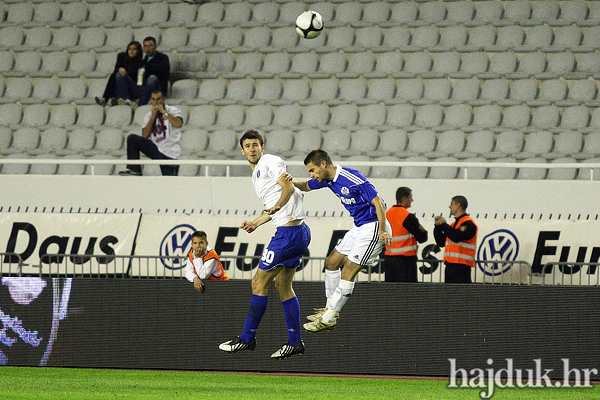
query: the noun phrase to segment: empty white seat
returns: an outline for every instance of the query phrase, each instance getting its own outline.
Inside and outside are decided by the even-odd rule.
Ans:
[[[487,179],[506,180],[510,179],[514,179],[517,173],[517,167],[490,167],[488,172]],[[492,163],[512,163],[516,162],[516,159],[508,157],[506,158],[501,158],[493,160]]]
[[[380,74],[382,76],[386,76],[398,73],[402,71],[404,63],[404,60],[401,53],[397,52],[384,52],[377,55],[376,61],[375,72]]]
[[[196,18],[196,22],[203,25],[212,25],[222,21],[225,13],[225,8],[224,3],[220,2],[210,2],[206,3],[203,3],[199,6]]]
[[[108,129],[103,129],[98,133],[94,148],[84,154],[88,155],[107,154],[119,150],[123,147],[123,133],[121,129],[111,128],[106,128]]]
[[[569,85],[569,89],[567,97],[568,100],[572,100],[576,102],[583,102],[590,101],[596,98],[598,91],[596,83],[594,80],[586,79],[572,80]],[[569,105],[573,103],[568,102]]]
[[[366,79],[357,78],[359,79],[344,79],[340,81],[340,88],[339,99],[341,100],[350,102],[362,99],[366,96],[367,88],[367,83]]]
[[[429,153],[433,151],[436,145],[437,141],[436,133],[431,130],[419,130],[411,133],[410,135],[407,149],[403,152],[401,152],[397,155],[411,156],[420,155]]]
[[[126,105],[121,105],[108,108],[105,120],[103,125],[110,127],[124,127],[130,124],[133,116],[132,111],[130,106]]]
[[[226,99],[233,101],[239,101],[243,102],[251,99],[254,93],[254,87],[252,81],[247,79],[232,79],[227,86],[227,90]]]
[[[291,66],[290,72],[302,75],[304,75],[316,72],[319,62],[317,53],[299,53],[294,55]]]
[[[499,102],[508,98],[509,88],[509,81],[505,79],[491,79],[484,81],[481,87],[481,94],[480,99],[485,102],[494,103]]]
[[[145,25],[152,25],[159,24],[166,21],[169,15],[169,4],[165,2],[153,2],[146,5],[143,13],[143,17],[141,22]]]
[[[52,41],[52,32],[50,28],[46,26],[37,26],[39,27],[34,27],[27,30],[25,42],[23,48],[25,50],[37,50],[35,49],[45,50],[49,46]]]
[[[408,135],[405,130],[397,129],[390,129],[383,132],[380,137],[379,144],[376,150],[367,153],[368,156],[374,157],[389,156],[405,150],[408,142]]]
[[[328,48],[341,50],[342,49],[348,48],[354,44],[355,38],[354,32],[354,28],[347,26],[339,26],[332,29],[328,31],[328,35],[327,46]],[[302,45],[305,42],[301,42]]]
[[[60,24],[56,24],[59,26],[63,26],[65,25],[72,26],[78,24],[86,20],[89,11],[88,4],[84,2],[71,2],[64,5],[60,20]]]
[[[119,23],[126,24],[134,24],[140,21],[143,11],[141,3],[137,2],[124,2],[126,3],[116,4],[116,10],[115,21]]]
[[[351,140],[351,134],[349,130],[344,128],[340,128],[338,129],[334,129],[327,131],[323,134],[323,140],[322,149],[326,151],[331,155],[345,153],[349,149]]]
[[[513,74],[517,70],[518,58],[516,53],[508,52],[498,52],[490,55],[490,63],[489,68],[487,74],[483,74],[479,75],[483,78],[487,75],[491,77],[495,77],[506,76]]]
[[[224,22],[235,24],[240,24],[249,21],[251,17],[252,11],[251,5],[246,2],[240,2],[236,3],[231,3],[226,6],[225,11]]]
[[[575,130],[581,130],[587,127],[590,121],[590,115],[588,107],[582,106],[573,106],[569,107],[564,107],[561,120],[559,127],[562,129]]]
[[[310,81],[306,79],[290,79],[285,82],[283,86],[283,92],[281,97],[285,100],[294,102],[295,101],[301,102],[309,98],[310,92]]]
[[[391,11],[390,20],[395,23],[399,25],[406,24],[416,21],[419,12],[419,8],[417,3],[409,2],[400,2],[394,3],[391,7]]]
[[[327,104],[319,103],[311,104],[305,107],[302,111],[302,126],[318,127],[322,127],[329,124],[330,118],[330,109]]]
[[[34,86],[31,100],[37,102],[50,101],[57,98],[59,94],[60,86],[58,80],[53,78],[42,78],[37,80]]]
[[[291,63],[290,59],[290,55],[286,53],[269,53],[264,57],[263,71],[274,74],[278,74],[283,73],[289,71]]]
[[[217,116],[217,111],[215,105],[204,105],[191,108],[189,114],[189,118],[188,125],[194,127],[205,127],[212,126],[215,124]]]
[[[521,159],[531,158],[550,153],[552,149],[554,143],[554,139],[552,133],[548,131],[536,131],[528,133],[525,137],[525,142],[523,152],[515,155],[516,158]]]
[[[313,128],[304,129],[297,132],[294,138],[294,143],[293,150],[297,153],[301,154],[303,160],[307,153],[314,149],[317,149],[321,147],[322,140],[322,136],[320,130]]]
[[[96,136],[94,130],[90,128],[79,128],[72,131],[69,136],[68,144],[66,148],[67,149],[59,150],[55,153],[58,155],[66,155],[85,151],[90,150],[94,147],[95,141]]]
[[[224,48],[225,49],[232,49],[241,46],[243,38],[243,30],[238,26],[233,26],[231,27],[226,27],[222,29],[217,36],[216,41],[216,45]]]
[[[495,144],[495,140],[494,133],[488,130],[478,131],[470,133],[467,139],[465,150],[462,152],[454,153],[454,157],[466,159],[470,158],[477,157],[485,153],[491,152],[493,149]]]
[[[86,164],[59,164],[58,169],[56,173],[58,175],[83,175],[86,170]],[[86,159],[82,154],[70,154],[62,158],[65,159]]]
[[[37,76],[50,76],[67,70],[69,62],[69,55],[65,52],[54,51],[54,52],[44,53],[42,64]]]
[[[487,52],[473,52],[465,54],[461,61],[460,68],[458,74],[453,75],[456,77],[465,77],[476,76],[484,73],[488,70],[489,66],[489,58]]]
[[[230,129],[222,129],[214,131],[210,134],[208,150],[212,153],[227,153],[233,151],[237,146],[237,141],[235,131]]]
[[[459,25],[463,24],[472,20],[475,14],[475,8],[473,3],[469,1],[459,1],[457,2],[451,2],[447,4],[447,20]]]
[[[14,57],[12,52],[10,51],[0,51],[0,72],[5,73],[11,71],[14,65]]]
[[[298,45],[300,38],[295,31],[287,26],[279,28],[273,29],[272,34],[272,38],[270,46],[275,49],[283,50],[287,49],[294,48]]]
[[[358,107],[354,104],[344,104],[333,107],[331,111],[331,124],[338,126],[348,126],[355,125],[358,121]]]
[[[474,111],[473,124],[476,127],[483,129],[490,129],[499,126],[501,122],[502,116],[502,108],[496,104],[492,104],[488,105],[484,105],[480,107],[476,107]]]
[[[545,168],[533,168],[519,167],[518,172],[517,179],[532,180],[540,180],[545,178],[549,170]],[[522,161],[524,163],[544,163],[548,162],[543,158],[539,157],[534,157],[532,158],[528,158]]]
[[[479,98],[481,91],[481,87],[478,79],[459,79],[454,81],[451,94],[449,101],[442,101],[439,103],[443,105],[447,104],[468,103],[475,101]]]
[[[459,24],[445,27],[441,30],[438,45],[435,49],[438,49],[442,51],[447,51],[454,50],[466,44],[469,36],[469,32],[466,26]]]
[[[457,72],[459,70],[461,63],[461,58],[460,54],[456,51],[452,51],[448,52],[436,53],[431,70],[435,75],[440,77]],[[430,69],[426,69],[423,71],[427,71]]]
[[[250,106],[246,112],[245,122],[246,126],[254,128],[261,127],[269,126],[273,120],[273,110],[269,105],[265,104],[258,104],[256,105]]]
[[[0,32],[0,45],[2,48],[7,50],[12,49],[17,46],[21,46],[24,42],[25,38],[25,32],[22,27],[18,26],[9,26],[1,29]]]
[[[218,112],[216,124],[217,126],[232,127],[237,126],[241,126],[244,122],[244,107],[240,105],[227,105],[220,108]]]
[[[522,21],[530,19],[532,10],[531,4],[532,2],[528,0],[517,0],[504,3],[504,18],[508,20]]]
[[[197,14],[198,8],[195,4],[185,3],[171,3],[168,21],[161,23],[161,27],[182,26],[186,24],[193,24],[196,18]]]
[[[0,149],[1,154],[7,154],[24,153],[37,148],[40,141],[40,133],[39,129],[31,127],[25,127],[17,129],[13,133],[13,138],[10,148]]]
[[[255,5],[252,14],[252,21],[262,24],[275,23],[277,20],[279,12],[279,5],[275,2],[263,2]]]
[[[428,178],[431,179],[454,179],[458,176],[459,169],[457,166],[432,166],[430,170]],[[454,157],[441,157],[432,161],[435,162],[455,162],[459,160]]]
[[[547,73],[551,76],[560,76],[574,71],[576,61],[574,53],[566,52],[562,52],[554,53],[548,56]]]
[[[470,166],[468,167],[462,167],[459,169],[458,178],[464,178],[476,180],[480,179],[484,179],[487,177],[489,169],[486,167]],[[489,162],[484,158],[479,156],[480,157],[470,157],[464,160],[464,162],[486,164]]]
[[[404,79],[398,81],[398,86],[396,92],[396,98],[406,101],[411,101],[421,99],[424,93],[424,83],[422,79]]]
[[[178,99],[190,100],[195,98],[198,94],[198,81],[194,79],[182,79],[173,83],[171,87],[171,98]]]
[[[387,117],[387,107],[382,104],[370,104],[363,107],[359,111],[359,116],[358,125],[369,127],[376,127],[376,128],[385,124]]]
[[[293,142],[293,133],[291,129],[278,129],[266,133],[265,137],[266,145],[268,151],[274,154],[280,154],[285,152],[289,152],[292,148]]]
[[[584,159],[590,159],[596,157],[600,155],[600,132],[592,132],[594,133],[589,133],[584,136],[584,145],[582,151],[579,153],[573,153],[571,156],[579,160]]]
[[[440,37],[439,29],[435,26],[422,26],[418,27],[413,31],[411,45],[416,47],[425,49],[437,45],[439,41]]]
[[[520,59],[518,68],[516,73],[508,76],[513,77],[525,78],[537,74],[544,72],[546,68],[546,57],[544,53],[540,52],[533,52],[529,53],[524,53]]]
[[[18,53],[15,58],[15,62],[13,70],[26,74],[33,73],[37,72],[40,68],[42,63],[42,58],[40,53],[35,51],[28,51],[26,52]]]
[[[185,131],[181,138],[182,150],[182,154],[186,155],[195,154],[198,152],[201,152],[205,150],[208,143],[208,132],[203,129],[194,128]]]
[[[375,49],[382,45],[383,41],[384,34],[382,28],[378,26],[370,26],[366,27],[360,28],[356,31],[355,45],[359,48],[368,49]]]
[[[29,174],[49,175],[53,175],[56,173],[58,165],[54,163],[50,163],[46,164],[32,164],[29,171]],[[58,158],[53,154],[41,154],[34,157],[36,159],[49,159],[49,160]]]
[[[578,168],[568,167],[562,168],[549,168],[548,174],[546,179],[553,180],[572,180],[576,178],[578,170]],[[562,158],[556,159],[550,162],[556,164],[574,163],[577,161],[573,158],[569,157]]]
[[[355,23],[360,21],[362,16],[362,7],[360,3],[350,2],[344,2],[339,4],[337,8],[334,21],[339,22],[343,24],[348,24]]]
[[[425,85],[423,96],[423,101],[430,103],[438,103],[449,98],[452,91],[452,82],[447,79],[430,79]],[[414,102],[413,102],[413,104],[419,104]]]
[[[517,80],[513,80],[511,87],[509,98],[517,102],[527,102],[536,99],[538,92],[538,81],[535,79],[521,79]]]
[[[431,70],[433,63],[432,58],[430,54],[425,52],[415,52],[411,53],[406,57],[403,72],[407,77],[420,75]],[[435,57],[437,61],[439,55]],[[439,71],[436,70],[436,72],[441,72]]]
[[[469,37],[467,44],[467,49],[472,50],[482,50],[490,47],[494,45],[496,41],[496,29],[491,25],[480,25],[482,26],[477,26],[471,29]]]
[[[372,72],[374,68],[375,62],[375,57],[372,53],[368,52],[360,52],[351,54],[348,58],[348,63],[345,75],[349,75],[351,77],[356,77],[368,74]]]
[[[532,19],[543,21],[550,22],[557,19],[560,12],[560,5],[558,1],[552,0],[548,0],[540,3],[538,2],[532,2]]]
[[[396,91],[395,80],[388,78],[384,78],[382,79],[372,79],[368,82],[368,86],[367,99],[375,101],[389,101],[393,99]]]
[[[582,164],[591,163],[600,163],[600,158],[596,157],[597,158],[586,159],[582,161],[581,167],[579,170],[578,179],[583,180],[600,180],[600,168],[589,168]]]
[[[337,98],[339,91],[339,81],[336,79],[312,79],[311,82],[311,89],[310,100],[321,102],[325,102]]]
[[[541,156],[548,159],[556,159],[580,153],[582,149],[583,145],[583,134],[578,131],[567,130],[562,132],[561,132],[556,136],[555,141],[554,147],[551,153],[546,154]]]
[[[99,127],[103,124],[104,120],[104,110],[102,106],[96,105],[83,105],[79,110],[77,122],[77,125],[88,127]]]
[[[277,107],[274,111],[273,124],[278,127],[293,127],[298,125],[301,123],[302,111],[300,106],[296,104],[290,104]],[[264,124],[269,124],[266,120]]]
[[[496,42],[496,46],[500,48],[512,49],[518,46],[522,46],[524,44],[525,36],[525,32],[522,26],[516,25],[509,25],[498,28],[498,33]]]
[[[496,144],[495,149],[493,152],[483,154],[484,157],[489,159],[506,157],[507,156],[513,156],[518,153],[522,151],[524,144],[524,135],[521,131],[509,130],[501,132],[496,140]]]
[[[6,20],[7,22],[20,24],[32,21],[34,13],[34,8],[33,4],[29,3],[23,3],[19,2],[8,5],[7,16]]]
[[[473,118],[473,109],[471,105],[465,104],[455,104],[450,106],[446,109],[445,116],[445,125],[451,128],[460,128],[464,129],[471,125]]]
[[[360,155],[372,152],[376,150],[379,143],[379,132],[374,129],[365,128],[352,132],[351,137],[350,147],[346,153],[348,155]]]
[[[422,127],[436,127],[441,125],[444,118],[444,111],[442,106],[438,104],[429,104],[417,108],[416,112],[415,125]]]
[[[415,111],[412,105],[408,104],[397,104],[389,107],[387,115],[386,124],[391,127],[395,127],[400,128],[408,127],[413,124],[415,117]]]
[[[435,150],[425,153],[428,158],[436,158],[448,156],[452,156],[456,153],[462,152],[465,147],[466,137],[465,133],[463,131],[455,130],[447,130],[440,133]]]
[[[201,83],[198,90],[198,98],[203,100],[210,101],[219,100],[225,98],[226,89],[227,87],[225,81],[218,79],[204,79]],[[191,85],[194,82],[190,82]],[[191,81],[196,81],[194,80],[188,80]]]
[[[373,166],[371,170],[370,178],[389,179],[395,179],[399,173],[400,167],[396,166]],[[392,156],[382,156],[384,157],[375,158],[371,161],[378,162],[395,162],[400,161],[398,157]]]
[[[429,167],[425,166],[402,166],[400,170],[399,179],[422,179],[426,178],[429,172]],[[426,162],[429,160],[423,156],[416,156],[414,157],[409,157],[403,160],[407,162]]]
[[[31,164],[22,164],[4,164],[0,172],[3,174],[27,174]],[[8,159],[29,159],[30,157],[25,154],[19,153],[14,153],[16,154],[11,154],[6,157]]]
[[[535,128],[542,129],[546,129],[555,128],[558,124],[560,116],[560,112],[559,108],[555,106],[550,105],[548,106],[544,106],[538,107],[533,110],[532,117],[532,124]]]
[[[20,105],[15,103],[11,103],[5,104],[0,105],[0,126],[15,126],[21,122],[22,118],[22,109]]]
[[[24,125],[38,127],[48,124],[50,113],[48,104],[33,104],[28,106],[24,108],[23,115],[22,124]]]
[[[282,85],[280,81],[276,80],[267,79],[265,80],[260,80],[256,85],[254,96],[255,99],[261,100],[261,102],[270,102],[276,100],[280,98],[283,91]]]

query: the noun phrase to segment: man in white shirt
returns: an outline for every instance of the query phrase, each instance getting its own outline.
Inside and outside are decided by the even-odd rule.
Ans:
[[[252,221],[246,220],[242,222],[241,228],[249,233],[271,219],[277,229],[269,244],[264,251],[256,273],[252,281],[252,298],[243,333],[238,337],[223,343],[218,347],[223,351],[233,353],[243,350],[253,350],[256,346],[256,332],[267,307],[269,285],[276,278],[275,286],[283,306],[288,332],[288,341],[270,357],[276,359],[281,359],[298,354],[303,354],[305,350],[301,335],[299,302],[292,287],[292,281],[296,270],[300,265],[301,258],[307,249],[311,238],[310,229],[303,221],[306,217],[303,207],[303,195],[286,177],[286,165],[280,157],[264,153],[264,143],[261,135],[256,130],[248,130],[240,139],[242,152],[249,162],[252,169],[252,178],[255,191],[263,202],[264,213]]]
[[[128,160],[139,160],[141,152],[151,159],[168,160],[178,159],[182,152],[181,139],[181,128],[183,124],[183,118],[180,110],[175,107],[169,106],[165,104],[165,95],[159,90],[155,90],[151,96],[152,110],[145,115],[142,126],[142,135],[130,134],[127,138],[127,156]],[[126,170],[120,172],[119,174],[125,176],[141,176],[141,165],[128,165]],[[162,175],[178,175],[179,165],[160,165]]]
[[[185,267],[186,279],[194,285],[194,289],[200,293],[204,292],[204,280],[229,280],[221,263],[218,254],[208,246],[207,234],[203,231],[195,231],[192,235],[192,248],[188,255],[188,260]]]

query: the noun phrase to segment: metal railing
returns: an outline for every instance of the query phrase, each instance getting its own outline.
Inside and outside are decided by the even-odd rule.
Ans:
[[[130,279],[136,278],[149,279],[184,279],[187,256],[93,255],[69,254],[46,254],[41,257],[39,266],[24,264],[20,256],[13,253],[0,253],[12,257],[13,263],[0,263],[0,272],[2,276],[21,276]],[[532,285],[531,265],[527,261],[478,260],[476,267],[472,269],[472,282],[481,284],[504,285]],[[260,256],[222,256],[220,259],[230,279],[243,280],[251,280],[259,263]],[[295,277],[296,281],[324,281],[324,273],[325,257],[307,257],[302,259]],[[444,265],[441,260],[433,259],[417,260],[417,267],[423,283],[444,283]],[[356,277],[356,282],[385,282],[381,259],[375,265],[363,268]]]
[[[24,263],[22,258],[20,254],[14,253],[9,252],[7,253],[0,253],[0,276],[22,276]]]
[[[450,162],[410,161],[364,161],[344,160],[344,164],[356,167],[456,167],[465,172],[458,179],[468,179],[468,171],[472,168],[498,168],[553,169],[572,168],[590,171],[589,181],[594,181],[594,169],[600,169],[600,163],[530,163],[506,162],[501,163],[456,161]],[[0,158],[0,165],[5,164],[45,164],[60,165],[65,164],[90,165],[90,173],[94,175],[94,165],[122,165],[126,164],[137,165],[195,165],[206,166],[205,175],[210,177],[210,166],[226,165],[226,176],[230,176],[230,166],[247,166],[248,162],[244,160],[233,160],[229,159],[217,160],[207,160],[203,159],[193,160],[145,160],[107,159],[37,159],[34,158],[18,159]],[[304,166],[302,161],[289,160],[285,163],[289,166]]]
[[[532,277],[535,281],[539,281],[540,285],[563,285],[586,286],[600,286],[600,263],[578,262],[548,262],[543,267],[541,273],[534,273]],[[547,283],[550,278],[551,282]]]

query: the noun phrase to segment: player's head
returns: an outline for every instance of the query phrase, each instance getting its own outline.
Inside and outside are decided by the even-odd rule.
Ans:
[[[451,201],[451,203],[449,207],[452,215],[456,217],[461,215],[465,213],[468,206],[468,203],[467,198],[461,195],[457,195],[459,196],[454,196]]]
[[[157,47],[156,40],[153,36],[149,36],[143,39],[143,46],[145,54],[150,57],[155,55]]]
[[[204,231],[195,231],[192,235],[192,248],[196,256],[200,256],[205,253],[208,245],[207,236]]]
[[[150,101],[153,106],[160,105],[164,105],[166,100],[165,96],[164,95],[161,90],[154,90],[151,95]]]
[[[405,208],[409,208],[412,204],[413,200],[412,191],[410,188],[406,187],[399,187],[396,192],[396,201],[397,205],[401,205],[405,207]]]
[[[262,136],[255,130],[252,129],[245,132],[240,139],[240,143],[242,154],[246,157],[250,164],[256,164],[260,159],[263,153],[264,149],[264,142]]]
[[[323,150],[318,149],[310,152],[304,159],[304,163],[312,179],[315,179],[321,182],[332,179],[331,172],[328,168],[333,166],[331,159],[327,152]]]

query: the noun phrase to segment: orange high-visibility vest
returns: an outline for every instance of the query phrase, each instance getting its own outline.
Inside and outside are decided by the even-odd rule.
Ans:
[[[386,213],[386,217],[392,228],[392,239],[393,241],[391,245],[386,245],[385,255],[396,256],[396,255],[409,256],[417,255],[417,241],[413,234],[408,231],[402,224],[410,213],[405,207],[400,206],[396,206],[389,209]]]
[[[475,267],[476,244],[478,228],[473,219],[467,215],[463,215],[460,219],[453,227],[457,229],[466,221],[470,221],[476,226],[476,232],[473,238],[458,243],[452,242],[448,237],[446,240],[445,251],[443,261],[448,263],[461,264],[467,265],[471,267]]]
[[[203,263],[211,259],[215,259],[222,274],[218,277],[211,274],[208,278],[208,280],[229,280],[229,279],[219,259],[218,254],[213,250],[209,250],[202,259]],[[192,264],[193,271],[197,276],[197,271],[196,271],[193,263],[194,257],[193,259],[193,254],[194,250],[192,249],[188,255],[190,260]]]

